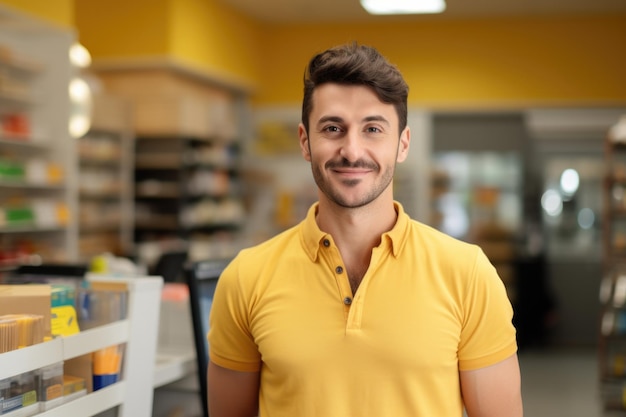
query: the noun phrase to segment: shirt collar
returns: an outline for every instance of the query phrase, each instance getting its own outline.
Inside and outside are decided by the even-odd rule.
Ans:
[[[328,239],[332,242],[331,235],[320,230],[315,219],[318,209],[319,203],[315,202],[309,209],[305,218],[301,224],[301,232],[300,234],[303,247],[312,262],[316,261],[318,257],[320,248],[323,244],[324,239]],[[394,257],[398,257],[399,254],[406,241],[406,236],[409,230],[409,223],[410,219],[399,202],[394,201],[394,207],[397,213],[397,221],[393,228],[382,235],[381,245],[389,244]]]

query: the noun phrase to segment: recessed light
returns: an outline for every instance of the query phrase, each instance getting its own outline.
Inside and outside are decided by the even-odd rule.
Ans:
[[[373,14],[389,15],[392,14],[415,14],[438,13],[443,12],[446,7],[445,0],[360,0],[362,6],[368,13]]]

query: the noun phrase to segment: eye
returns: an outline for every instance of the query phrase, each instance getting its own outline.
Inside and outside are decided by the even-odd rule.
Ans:
[[[323,130],[329,132],[338,132],[340,131],[339,127],[332,125],[324,128]]]
[[[375,126],[370,126],[366,128],[366,131],[369,133],[381,133],[382,131],[381,129]]]

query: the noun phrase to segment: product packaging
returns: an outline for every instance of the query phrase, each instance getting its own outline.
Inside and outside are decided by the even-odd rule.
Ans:
[[[82,288],[78,290],[77,303],[78,326],[84,330],[112,323],[126,318],[128,292],[125,290],[90,288]]]
[[[60,405],[64,402],[63,393],[63,364],[62,362],[42,368],[37,371],[39,378],[39,385],[40,411],[45,411]]]
[[[2,403],[2,414],[15,413],[19,410],[20,417],[24,417],[33,415],[39,413],[39,401],[37,385],[36,372],[32,371],[0,381],[0,392],[4,392],[4,399]]]
[[[120,378],[122,360],[123,356],[123,345],[115,345],[95,351],[92,355],[93,369],[93,390],[95,391],[117,382]]]

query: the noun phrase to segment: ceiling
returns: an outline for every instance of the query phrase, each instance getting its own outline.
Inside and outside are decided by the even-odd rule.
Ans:
[[[428,15],[408,17],[401,17],[405,19],[423,19],[470,18],[508,16],[563,14],[620,13],[626,13],[626,0],[447,0],[447,7],[444,13],[437,15]],[[375,20],[381,21],[397,18],[389,16],[370,16],[361,7],[358,0],[218,0],[260,21],[273,23],[371,22]]]

